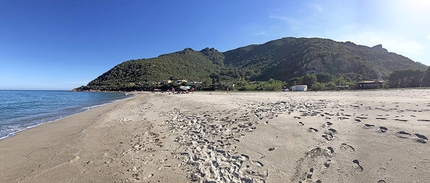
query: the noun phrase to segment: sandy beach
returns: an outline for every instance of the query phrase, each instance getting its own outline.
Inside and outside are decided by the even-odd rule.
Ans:
[[[406,89],[401,90],[314,92],[253,92],[247,93],[229,92],[197,92],[193,94],[170,95],[166,93],[135,93],[134,97],[103,106],[21,132],[15,136],[0,141],[0,182],[218,182],[372,182],[376,183],[407,182],[430,182],[430,99],[430,89]]]

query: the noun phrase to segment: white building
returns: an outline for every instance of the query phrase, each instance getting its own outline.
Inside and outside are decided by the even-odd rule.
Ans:
[[[178,85],[180,85],[185,82],[186,84],[187,82],[187,80],[177,80],[174,82]]]
[[[168,84],[172,82],[171,80],[162,80],[158,83],[161,84]]]
[[[307,91],[307,85],[295,85],[294,87],[293,85],[291,91]]]

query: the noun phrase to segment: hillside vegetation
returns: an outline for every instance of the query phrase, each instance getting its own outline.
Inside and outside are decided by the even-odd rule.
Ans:
[[[221,89],[235,85],[245,90],[266,90],[263,86],[277,90],[286,85],[300,84],[307,80],[316,81],[316,87],[320,83],[330,83],[330,86],[338,84],[351,84],[357,81],[379,79],[387,79],[392,72],[398,70],[414,70],[425,71],[427,66],[395,53],[389,52],[380,45],[372,47],[357,45],[351,42],[337,42],[329,39],[311,38],[295,38],[289,37],[271,41],[260,45],[251,45],[242,47],[224,52],[220,52],[213,48],[206,48],[200,51],[196,51],[189,48],[173,53],[161,55],[155,58],[131,60],[121,63],[98,77],[85,86],[81,86],[75,90],[151,90],[155,87],[162,87],[167,88],[171,86],[160,86],[159,81],[173,79],[184,79],[188,81],[199,81],[203,83],[197,88],[206,89]],[[267,81],[262,83],[250,81]],[[272,84],[277,86],[267,87]],[[325,85],[320,87],[327,88]]]

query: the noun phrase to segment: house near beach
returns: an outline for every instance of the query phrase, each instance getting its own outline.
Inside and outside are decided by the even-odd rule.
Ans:
[[[202,82],[198,81],[190,81],[189,80],[188,85],[195,85],[202,84]]]
[[[294,85],[293,87],[292,85],[291,91],[307,91],[307,85]]]
[[[168,84],[172,82],[171,80],[162,80],[158,83],[161,84]]]
[[[178,85],[181,85],[183,83],[187,83],[187,80],[177,80],[174,82]]]
[[[162,80],[157,83],[160,84],[169,84],[173,82],[177,85],[182,85],[183,83],[187,83],[189,85],[198,85],[204,83],[200,81],[190,81],[188,82],[187,80],[183,79],[181,80],[173,80],[175,81],[169,80]]]
[[[336,90],[346,90],[350,89],[350,86],[348,85],[337,85],[336,88]]]
[[[378,89],[383,87],[383,85],[384,81],[380,80],[375,80],[373,81],[362,81],[357,83],[357,89]]]

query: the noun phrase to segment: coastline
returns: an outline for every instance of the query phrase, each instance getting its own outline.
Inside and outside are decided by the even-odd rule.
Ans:
[[[0,182],[158,182],[223,181],[279,182],[317,181],[326,182],[429,182],[430,159],[426,156],[430,150],[428,141],[430,126],[430,116],[430,90],[419,89],[406,91],[314,92],[248,92],[244,93],[200,92],[184,95],[169,95],[165,93],[136,93],[131,97],[82,112],[20,132],[18,135],[0,140]]]
[[[2,112],[9,113],[7,112],[14,114],[16,110],[18,112],[14,115],[10,116],[6,115],[6,119],[0,123],[2,129],[0,132],[0,141],[4,139],[12,137],[23,131],[48,123],[63,119],[72,115],[88,111],[88,110],[102,106],[111,103],[132,97],[132,95],[124,95],[124,97],[117,97],[107,98],[102,100],[96,101],[87,101],[87,103],[74,103],[75,101],[73,99],[65,98],[58,98],[54,101],[65,101],[70,100],[73,104],[65,104],[57,103],[51,106],[48,105],[40,107],[42,103],[49,103],[53,102],[52,98],[43,102],[38,101],[34,101],[34,97],[39,97],[41,91],[42,93],[42,97],[53,95],[63,95],[63,93],[71,93],[70,91],[62,90],[8,90],[6,91],[27,92],[38,92],[37,95],[33,93],[19,93],[14,95],[24,94],[31,97],[29,97],[32,102],[36,102],[35,106],[26,106],[24,105],[19,108],[14,108],[16,104],[9,104],[12,106],[0,106],[0,108],[6,107],[6,111]],[[30,108],[41,108],[44,110],[34,110],[30,112],[29,111]],[[13,101],[17,103],[24,102],[26,101]],[[19,113],[21,110],[25,111],[21,114]],[[13,98],[14,94],[9,97]]]
[[[0,140],[0,153],[1,151],[0,161],[4,162],[0,169],[1,175],[0,182],[34,182],[34,179],[23,175],[29,172],[34,172],[35,164],[44,164],[44,162],[40,162],[36,159],[49,160],[61,154],[57,154],[59,149],[63,149],[67,144],[67,146],[75,144],[77,139],[80,139],[76,134],[84,130],[95,123],[100,116],[121,103],[125,102],[133,97],[129,97],[127,98],[104,104],[91,108],[85,110],[56,120],[47,122],[19,132],[15,135]],[[54,164],[59,167],[64,165],[64,163],[58,164],[58,160]],[[36,161],[32,160],[31,155],[35,153]],[[64,155],[62,156],[60,162],[66,161]],[[63,145],[58,144],[60,141],[66,143]],[[50,162],[46,162],[48,167]],[[35,177],[39,177],[41,175],[36,175]],[[2,169],[6,166],[9,168]]]

